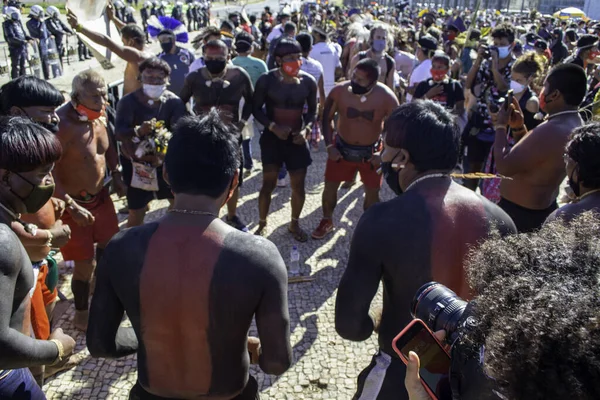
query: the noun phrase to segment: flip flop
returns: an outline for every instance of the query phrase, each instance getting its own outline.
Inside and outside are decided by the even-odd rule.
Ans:
[[[308,234],[305,232],[299,227],[295,230],[292,230],[288,225],[288,230],[293,236],[296,241],[303,243],[307,241],[308,241]]]

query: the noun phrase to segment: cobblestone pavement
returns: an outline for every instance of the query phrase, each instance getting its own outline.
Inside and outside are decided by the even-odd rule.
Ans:
[[[335,212],[336,230],[323,241],[311,240],[297,244],[286,230],[290,219],[290,187],[277,188],[273,195],[267,235],[278,247],[284,259],[288,261],[292,245],[299,244],[301,256],[302,274],[314,277],[314,281],[307,283],[289,284],[289,302],[294,360],[293,366],[280,378],[264,374],[256,366],[252,366],[251,373],[259,382],[262,399],[351,399],[355,389],[357,375],[369,362],[377,347],[375,335],[365,342],[355,343],[344,340],[336,334],[334,323],[334,313],[336,289],[346,264],[352,232],[362,213],[363,189],[360,182],[348,190],[340,190],[338,207]],[[135,355],[117,360],[95,359],[90,357],[85,346],[85,336],[74,329],[72,323],[74,311],[73,304],[69,301],[68,308],[56,325],[77,339],[77,352],[81,351],[84,359],[76,368],[56,376],[46,382],[44,389],[49,399],[127,399],[129,390],[136,380],[137,376]],[[321,197],[326,156],[322,145],[321,151],[312,153],[314,162],[308,169],[306,202],[300,224],[310,233],[319,223],[321,216]],[[255,170],[242,186],[238,214],[254,230],[258,221],[258,193],[262,179],[258,141],[256,136],[253,140]],[[165,214],[166,201],[154,201],[146,221],[156,220]],[[71,299],[69,286],[72,272],[61,263],[62,280],[60,289]],[[381,199],[389,199],[392,195],[384,182]],[[373,305],[379,305],[382,299],[379,294]],[[115,208],[120,209],[123,202],[115,201]],[[253,327],[250,334],[257,334]]]

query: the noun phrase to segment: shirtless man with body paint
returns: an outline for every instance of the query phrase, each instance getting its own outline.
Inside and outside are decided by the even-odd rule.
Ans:
[[[185,117],[179,123],[169,144],[165,161],[166,177],[175,195],[174,207],[160,220],[121,232],[111,241],[99,266],[96,288],[91,307],[87,344],[93,357],[121,357],[138,352],[138,381],[131,391],[131,399],[162,399],[255,400],[258,394],[258,382],[248,374],[249,362],[258,363],[266,374],[280,375],[290,367],[292,354],[289,338],[289,321],[287,299],[287,277],[285,265],[276,247],[266,239],[239,231],[218,218],[219,210],[232,195],[238,181],[241,149],[230,125],[223,122],[215,109],[202,116]],[[260,338],[248,338],[248,332],[254,316]],[[133,327],[120,326],[125,311]],[[188,171],[203,171],[193,175]]]
[[[329,156],[325,172],[325,185],[322,197],[323,217],[319,225],[312,234],[313,239],[323,239],[333,228],[332,216],[337,202],[337,192],[342,182],[352,181],[358,170],[365,188],[364,210],[378,202],[382,179],[377,172],[380,161],[380,152],[382,148],[381,136],[384,121],[398,105],[398,101],[394,93],[386,86],[378,81],[379,67],[376,61],[371,59],[365,59],[358,62],[349,81],[339,84],[333,88],[326,101],[322,128]],[[331,123],[336,113],[338,114],[337,135],[333,137]]]
[[[54,164],[61,156],[62,152],[60,144],[55,135],[39,125],[26,118],[18,117],[5,117],[0,120],[0,324],[0,341],[2,348],[0,355],[0,398],[5,399],[25,398],[33,400],[45,399],[43,392],[33,379],[28,367],[47,365],[58,365],[67,361],[75,346],[75,341],[58,329],[51,334],[48,340],[36,340],[31,337],[30,309],[32,292],[35,287],[34,271],[28,254],[11,227],[12,223],[20,223],[25,228],[27,224],[19,218],[22,213],[36,213],[51,199],[54,189],[51,174]]]
[[[411,321],[410,304],[417,290],[426,282],[437,281],[450,288],[463,298],[470,297],[463,264],[469,251],[496,228],[503,234],[515,233],[516,229],[509,216],[493,203],[452,181],[449,175],[456,165],[460,151],[460,132],[451,113],[432,101],[418,101],[399,106],[386,121],[382,169],[386,181],[394,192],[402,195],[392,200],[372,206],[362,216],[353,235],[347,267],[340,282],[336,300],[335,323],[337,332],[346,340],[365,341],[374,331],[378,331],[380,349],[369,366],[360,374],[355,399],[363,396],[375,400],[408,399],[403,380],[398,378],[405,375],[405,366],[391,347],[393,338]],[[384,288],[382,314],[368,312],[381,280]]]
[[[71,285],[76,309],[74,324],[77,329],[85,331],[87,326],[90,286],[96,264],[101,259],[103,250],[112,236],[119,231],[118,221],[109,190],[105,185],[107,169],[111,173],[116,192],[121,196],[125,195],[126,187],[122,180],[115,142],[109,139],[104,112],[107,90],[103,77],[93,70],[86,70],[75,76],[72,86],[71,101],[60,108],[57,113],[60,118],[59,130],[57,134],[63,148],[63,157],[57,162],[54,174],[57,186],[56,196],[66,202],[66,210],[61,220],[70,227],[72,233],[71,240],[60,249],[65,260],[72,260],[75,264]]]

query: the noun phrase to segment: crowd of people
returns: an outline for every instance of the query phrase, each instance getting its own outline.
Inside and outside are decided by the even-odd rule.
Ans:
[[[88,69],[75,75],[68,99],[47,80],[18,73],[0,89],[0,328],[0,398],[43,399],[43,380],[76,364],[74,339],[52,326],[59,278],[55,250],[71,265],[75,328],[86,332],[86,344],[93,357],[138,356],[138,381],[131,391],[131,399],[256,399],[260,388],[248,371],[253,362],[267,374],[282,375],[292,364],[286,266],[277,247],[266,238],[272,193],[278,185],[291,185],[289,234],[295,241],[323,240],[335,230],[334,213],[340,186],[351,187],[359,175],[364,187],[363,214],[354,231],[348,261],[336,294],[335,327],[341,338],[363,342],[376,331],[380,348],[358,378],[355,399],[430,399],[419,378],[419,354],[411,354],[407,364],[395,353],[391,341],[411,321],[410,304],[417,290],[426,282],[437,281],[474,304],[476,328],[456,340],[472,350],[460,356],[476,364],[453,374],[452,397],[464,399],[594,399],[600,396],[598,350],[600,291],[597,284],[600,192],[600,123],[594,121],[600,94],[600,22],[562,20],[533,13],[508,16],[488,11],[411,9],[406,3],[387,9],[307,6],[305,10],[273,14],[267,6],[259,18],[235,12],[215,25],[205,26],[191,42],[182,15],[143,17],[143,29],[121,12],[125,5],[114,3],[106,12],[121,34],[115,39],[87,28],[71,11],[63,32],[75,31],[125,60],[123,95],[115,106],[107,102],[107,83],[99,72]],[[321,222],[308,234],[302,220],[306,178],[314,152],[326,151]],[[258,222],[253,235],[237,213],[240,186],[255,168],[251,145],[254,134],[259,136],[262,183],[257,199]],[[168,213],[158,221],[143,223],[151,201],[168,199]],[[120,231],[113,196],[127,198],[127,229]],[[28,41],[18,17],[10,18],[13,36]],[[381,282],[383,286],[383,309],[370,308]],[[379,195],[384,180],[396,197],[383,203]],[[149,51],[148,39],[160,42],[160,54]],[[254,318],[260,338],[247,336]],[[126,313],[132,326],[121,324]]]

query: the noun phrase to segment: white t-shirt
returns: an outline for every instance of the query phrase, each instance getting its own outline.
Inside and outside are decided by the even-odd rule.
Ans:
[[[321,42],[314,45],[309,55],[309,57],[317,61],[321,64],[323,71],[323,75],[325,93],[326,97],[335,85],[335,72],[336,68],[341,67],[340,54],[337,49],[332,43]]]
[[[421,82],[431,78],[431,71],[432,63],[430,59],[426,59],[413,69],[412,73],[409,80],[409,87],[415,87]],[[406,97],[407,102],[411,101],[413,96],[408,93]]]
[[[193,61],[189,68],[189,73],[196,71],[204,67],[205,65],[204,59],[203,57],[199,57],[195,60]]]
[[[281,36],[283,33],[283,28],[281,24],[279,24],[275,26],[269,34],[266,40],[269,43]]]
[[[415,56],[409,53],[402,51],[398,51],[395,56],[396,70],[401,73],[402,77],[407,78],[411,73],[417,61]]]
[[[318,83],[320,78],[323,74],[323,68],[320,62],[312,59],[309,54],[309,59],[302,57],[302,63],[301,70],[306,73],[314,77],[318,85]],[[317,90],[317,98],[319,97],[319,93]]]

